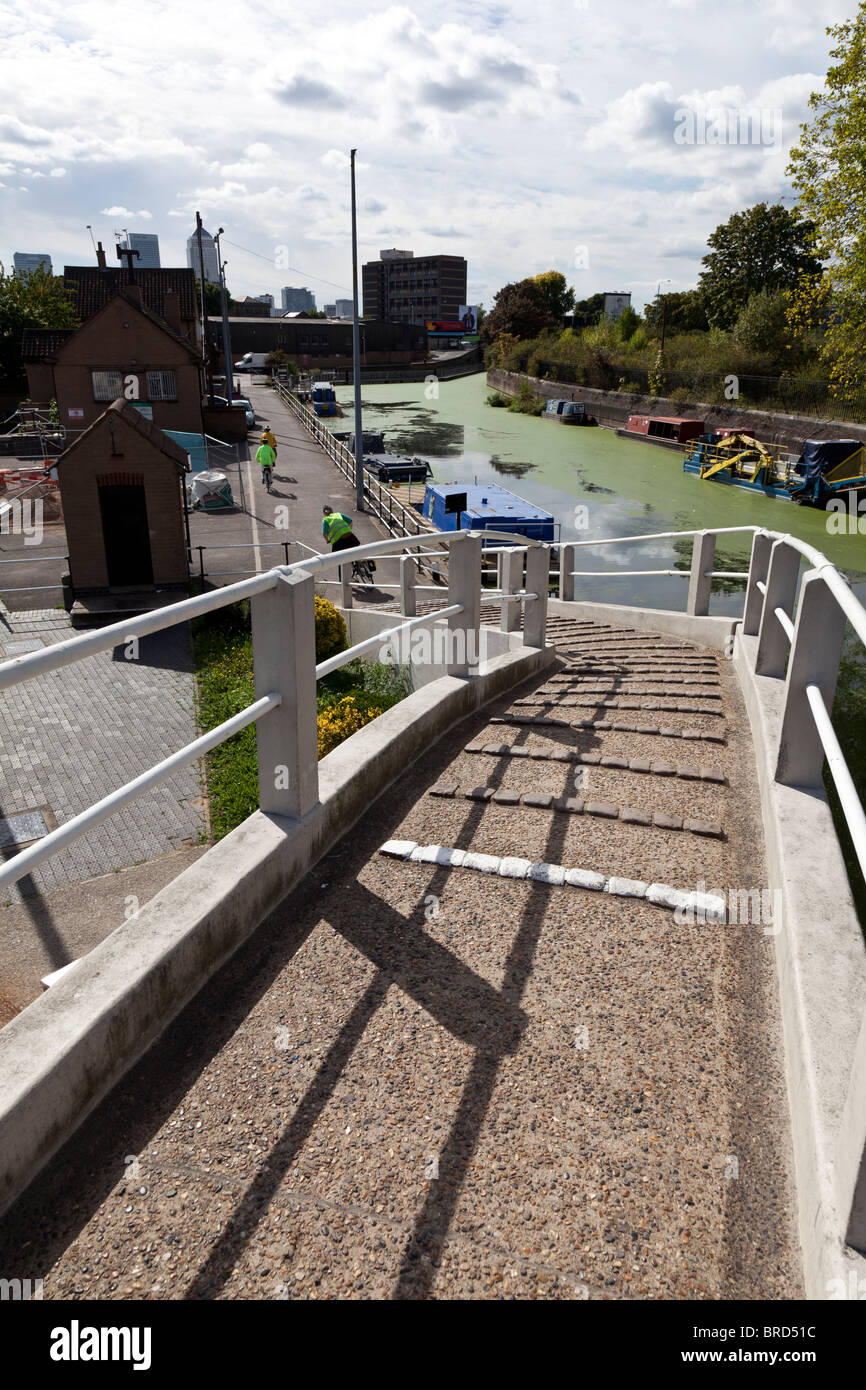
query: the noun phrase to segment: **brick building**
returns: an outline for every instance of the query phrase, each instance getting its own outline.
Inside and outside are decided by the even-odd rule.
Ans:
[[[379,261],[365,263],[362,268],[363,316],[392,323],[423,323],[429,320],[456,321],[459,316],[459,307],[467,303],[467,261],[462,257],[446,255],[415,257],[411,251],[381,251]]]
[[[115,400],[58,458],[57,466],[68,548],[74,598],[120,591],[140,593],[186,585],[189,575],[184,517],[184,477],[190,465],[185,451],[124,399]]]
[[[61,425],[69,431],[85,429],[93,423],[111,401],[123,396],[136,401],[159,427],[202,432],[202,366],[198,347],[182,329],[182,306],[176,293],[167,290],[160,300],[165,316],[161,318],[143,303],[143,293],[137,282],[102,302],[76,330],[27,330],[23,336],[22,355],[27,372],[29,398],[40,403],[57,399]]]
[[[72,291],[72,308],[82,322],[97,312],[117,293],[126,293],[131,286],[137,288],[142,306],[158,317],[167,321],[174,330],[194,343],[199,343],[201,335],[199,301],[196,292],[194,271],[186,268],[136,268],[132,276],[127,266],[106,267],[104,251],[99,250],[100,264],[96,266],[64,266],[65,287]]]

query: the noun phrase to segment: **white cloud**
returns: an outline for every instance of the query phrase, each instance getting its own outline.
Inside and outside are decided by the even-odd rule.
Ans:
[[[152,214],[146,210],[133,211],[123,206],[114,206],[101,209],[102,215],[117,218],[134,218],[140,220],[152,220]]]

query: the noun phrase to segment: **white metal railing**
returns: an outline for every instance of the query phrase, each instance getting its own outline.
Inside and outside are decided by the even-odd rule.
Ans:
[[[81,812],[0,867],[0,888],[10,885],[154,786],[249,725],[258,724],[259,797],[262,811],[302,817],[318,800],[315,685],[318,680],[352,660],[428,624],[445,621],[453,632],[465,632],[456,656],[446,664],[450,674],[469,677],[475,668],[471,654],[479,651],[482,533],[463,530],[379,541],[347,550],[311,556],[134,618],[92,631],[0,664],[0,690],[61,670],[86,658],[215,611],[249,597],[251,601],[256,697],[251,705]],[[402,621],[320,663],[315,663],[314,576],[352,561],[391,554],[401,558],[407,549],[419,552],[431,541],[450,555],[448,590],[433,585],[449,602],[420,617],[405,615]],[[526,540],[537,591],[505,596],[524,607],[524,643],[531,647],[543,646],[546,604],[537,602],[538,594],[547,595],[548,548]],[[510,533],[484,533],[485,537],[512,540]],[[288,776],[274,777],[276,768],[284,768]]]
[[[686,611],[697,616],[708,615],[712,580],[719,577],[746,581],[742,633],[756,638],[755,673],[786,681],[784,709],[776,761],[775,779],[786,784],[817,788],[822,785],[824,759],[835,784],[862,873],[866,878],[866,817],[830,717],[847,620],[866,647],[866,611],[838,569],[816,548],[798,538],[752,525],[569,542],[560,548],[560,599],[575,601],[575,579],[678,575],[690,579]],[[574,568],[575,551],[580,547],[615,546],[686,537],[694,538],[690,570],[613,570],[579,571]],[[749,572],[713,570],[717,535],[751,533],[752,547]],[[800,563],[804,558],[811,568],[800,578]]]

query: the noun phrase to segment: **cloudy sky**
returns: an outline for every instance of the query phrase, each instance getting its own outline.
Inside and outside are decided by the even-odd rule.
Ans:
[[[9,267],[13,250],[50,252],[55,268],[94,260],[87,223],[113,254],[115,228],[158,233],[163,265],[183,264],[196,208],[210,231],[225,227],[227,278],[232,294],[277,293],[281,285],[310,285],[320,304],[351,292],[348,149],[356,145],[361,260],[391,246],[467,257],[470,301],[489,303],[502,283],[553,267],[564,272],[581,297],[602,290],[630,290],[639,305],[666,279],[673,290],[695,284],[708,233],[735,210],[792,193],[783,173],[811,92],[822,84],[828,57],[827,25],[854,16],[857,0],[524,0],[439,0],[438,4],[331,0],[322,9],[251,0],[118,3],[111,0],[1,0],[0,258]]]

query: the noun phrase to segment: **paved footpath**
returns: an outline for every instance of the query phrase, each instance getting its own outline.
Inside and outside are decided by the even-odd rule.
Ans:
[[[8,689],[0,704],[0,813],[4,818],[29,810],[42,810],[49,829],[64,822],[196,737],[192,659],[188,630],[184,626],[140,640],[137,659],[125,660],[125,648],[114,649]],[[0,894],[1,901],[13,901],[197,844],[205,827],[199,769],[193,766],[183,770],[55,856],[18,885]],[[3,659],[20,652],[19,643],[49,646],[76,635],[63,609],[10,612],[0,604],[0,650]]]
[[[328,549],[321,530],[324,505],[352,514],[355,533],[362,542],[380,541],[388,534],[371,515],[356,510],[354,489],[270,387],[253,377],[247,392],[256,413],[256,426],[249,434],[249,459],[241,465],[244,471],[244,494],[249,516],[244,518],[242,529],[239,520],[216,512],[209,515],[207,564],[210,570],[262,570],[285,561],[281,542],[292,540],[320,554]],[[277,461],[272,491],[268,495],[261,482],[261,470],[254,457],[264,424],[269,423],[277,439]],[[393,603],[397,590],[358,585],[355,589],[355,601],[369,607]],[[376,577],[381,584],[399,584],[399,563],[395,560],[378,561]],[[230,541],[238,543],[243,528],[244,549],[218,550],[220,528]],[[317,581],[317,591],[334,599],[340,594],[337,587]],[[203,520],[193,514],[193,545],[197,544]],[[289,558],[293,562],[309,552],[291,548]],[[222,584],[233,582],[231,577],[218,577],[212,582]],[[335,571],[326,578],[337,579]]]
[[[763,850],[746,717],[730,665],[718,654],[666,638],[552,618],[559,664],[455,728],[379,800],[196,999],[0,1223],[0,1267],[45,1280],[45,1298],[478,1299],[774,1299],[802,1297],[772,939],[760,926],[687,925],[642,895],[648,882],[684,889],[761,886]],[[388,857],[380,849],[391,840],[491,856],[471,866]],[[517,876],[517,858],[596,873],[610,891]]]

